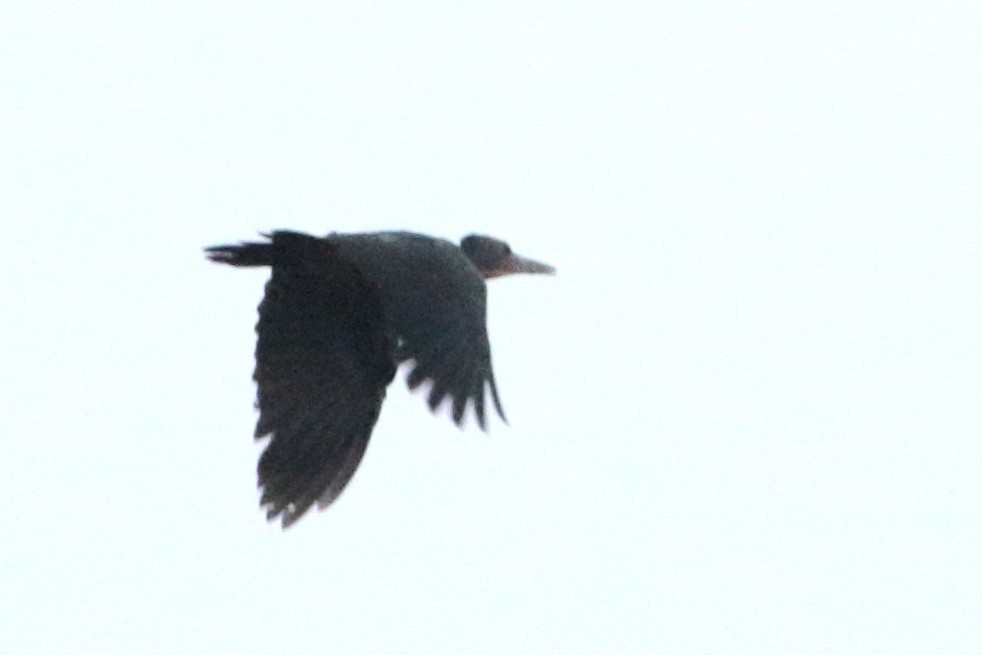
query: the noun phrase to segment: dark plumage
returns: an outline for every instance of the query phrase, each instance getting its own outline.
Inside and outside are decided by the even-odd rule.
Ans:
[[[254,437],[272,437],[258,463],[258,482],[263,491],[260,501],[270,520],[281,518],[284,529],[300,518],[315,503],[326,508],[348,484],[363,456],[388,386],[401,362],[413,360],[408,382],[410,389],[430,380],[429,407],[435,410],[448,395],[451,399],[453,420],[460,426],[470,404],[480,426],[485,429],[485,389],[489,389],[496,412],[505,419],[495,383],[486,328],[486,279],[513,273],[554,273],[553,267],[514,255],[506,242],[482,235],[466,236],[459,247],[449,241],[407,232],[332,234],[324,238],[288,231],[275,231],[264,241],[206,248],[210,260],[235,266],[270,266],[272,273],[259,308],[255,373],[259,416]]]

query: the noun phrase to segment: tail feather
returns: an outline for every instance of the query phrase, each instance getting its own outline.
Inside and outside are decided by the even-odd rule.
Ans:
[[[269,243],[249,242],[241,242],[237,245],[221,245],[204,248],[207,258],[214,262],[243,267],[272,266],[273,262],[273,245]]]
[[[270,242],[241,242],[236,245],[221,245],[204,248],[207,258],[214,262],[240,267],[250,267],[306,264],[315,263],[325,257],[329,257],[333,254],[335,246],[326,240],[303,233],[279,230],[269,234],[260,234]]]

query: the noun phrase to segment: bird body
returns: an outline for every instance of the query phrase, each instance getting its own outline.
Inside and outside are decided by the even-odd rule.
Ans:
[[[235,266],[269,266],[272,272],[259,308],[255,373],[259,416],[254,437],[271,437],[257,468],[267,519],[281,518],[284,529],[301,517],[316,502],[322,509],[334,501],[350,480],[363,456],[388,386],[401,362],[413,362],[407,382],[412,389],[429,380],[428,406],[435,410],[449,395],[454,421],[461,426],[468,405],[472,406],[481,429],[485,429],[485,393],[488,388],[497,413],[505,419],[493,375],[486,326],[486,279],[509,273],[554,273],[552,267],[514,255],[506,243],[483,235],[466,236],[459,246],[446,240],[408,232],[333,234],[323,238],[292,231],[274,231],[265,242],[250,242],[206,248],[210,260]]]

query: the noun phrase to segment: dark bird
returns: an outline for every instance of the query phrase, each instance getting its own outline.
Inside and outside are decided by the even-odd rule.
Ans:
[[[211,261],[242,267],[268,266],[272,268],[258,312],[256,359],[257,406],[259,415],[254,438],[271,437],[258,463],[258,484],[262,491],[260,503],[270,521],[280,517],[285,529],[297,520],[316,502],[321,510],[335,500],[351,479],[364,454],[388,386],[401,362],[412,362],[407,384],[412,389],[429,381],[428,406],[434,411],[449,395],[453,419],[459,427],[470,404],[481,428],[486,429],[485,394],[488,389],[497,414],[505,420],[494,378],[486,325],[486,279],[515,273],[554,274],[555,268],[514,254],[506,242],[483,235],[467,235],[458,246],[446,240],[408,232],[333,234],[323,238],[290,231],[275,231],[263,241],[216,246],[204,249]]]

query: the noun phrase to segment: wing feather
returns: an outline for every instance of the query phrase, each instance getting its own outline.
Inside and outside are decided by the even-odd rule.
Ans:
[[[258,484],[262,491],[261,502],[270,520],[281,519],[284,529],[296,521],[315,503],[324,508],[339,495],[353,475],[365,451],[395,366],[385,336],[383,311],[374,290],[329,241],[293,232],[275,232],[272,236],[273,259],[272,274],[260,307],[254,378],[258,384],[257,405],[260,413],[255,438],[271,437],[258,463]]]
[[[504,415],[494,382],[486,324],[486,287],[483,279],[460,248],[447,241],[404,232],[362,235],[331,235],[331,239],[377,290],[388,321],[391,340],[399,344],[398,359],[415,362],[406,382],[412,390],[427,381],[434,384],[426,401],[434,410],[448,394],[452,398],[454,422],[461,426],[468,405],[473,406],[480,427],[485,430],[484,406],[486,390],[489,385],[494,405],[500,416]]]

